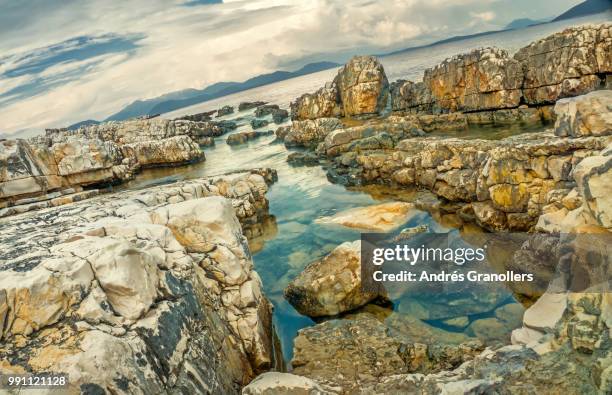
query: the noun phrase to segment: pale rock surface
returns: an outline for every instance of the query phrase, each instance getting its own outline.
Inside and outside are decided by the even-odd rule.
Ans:
[[[413,204],[402,202],[391,202],[346,210],[329,217],[320,218],[315,221],[322,224],[329,224],[340,225],[348,227],[377,232],[387,232],[396,229],[408,221],[415,212]]]
[[[358,308],[381,296],[379,292],[368,292],[362,289],[361,273],[361,242],[359,240],[352,242],[346,242],[338,246],[329,254],[320,260],[311,263],[293,280],[289,283],[284,292],[285,298],[301,313],[310,317],[331,316]]]

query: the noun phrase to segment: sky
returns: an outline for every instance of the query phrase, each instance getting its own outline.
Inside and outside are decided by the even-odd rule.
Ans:
[[[353,54],[382,53],[431,42],[451,36],[499,29],[518,18],[542,19],[557,15],[582,1],[573,0],[250,0],[0,0],[0,137],[11,137],[50,127],[62,127],[86,119],[103,119],[135,100],[155,97],[168,92],[191,88],[201,88],[218,81],[238,81],[276,70],[294,70],[309,62],[323,60],[343,62]]]

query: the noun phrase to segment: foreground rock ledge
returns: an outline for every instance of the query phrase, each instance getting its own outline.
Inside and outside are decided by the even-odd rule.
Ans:
[[[257,235],[257,226],[267,214],[266,183],[276,177],[273,170],[259,170],[211,178],[191,180],[165,186],[104,196],[83,202],[16,216],[0,222],[0,329],[0,372],[5,373],[47,372],[66,373],[70,375],[70,393],[236,393],[258,373],[273,367],[275,362],[270,304],[262,294],[260,279],[254,270],[245,234]]]

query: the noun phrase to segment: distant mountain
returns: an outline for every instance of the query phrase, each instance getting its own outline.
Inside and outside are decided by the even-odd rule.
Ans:
[[[587,0],[571,8],[567,11],[552,20],[553,22],[583,16],[609,11],[612,12],[612,0]]]
[[[100,123],[99,121],[93,120],[90,119],[90,120],[81,121],[71,125],[66,128],[70,130],[75,130],[83,126],[95,125]]]
[[[221,82],[213,84],[201,90],[195,89],[190,89],[166,94],[152,99],[142,100],[138,100],[130,104],[118,112],[105,119],[105,121],[114,120],[122,120],[145,115],[150,115],[164,113],[213,99],[272,83],[340,66],[340,64],[332,62],[319,62],[308,64],[296,71],[291,72],[285,71],[278,71],[254,77],[242,82]]]
[[[166,94],[160,96],[152,99],[142,100],[136,100],[118,112],[105,119],[105,121],[116,120],[123,120],[148,114],[153,107],[159,103],[164,101],[197,96],[201,92],[196,89],[187,89]]]
[[[535,20],[528,18],[520,18],[514,20],[507,25],[506,25],[505,29],[507,30],[511,30],[520,29],[539,24],[548,22],[550,20],[548,19],[543,19]]]

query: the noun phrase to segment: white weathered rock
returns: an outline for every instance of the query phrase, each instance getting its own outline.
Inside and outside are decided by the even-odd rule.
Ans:
[[[556,114],[555,134],[559,136],[569,136],[573,137],[590,136],[603,136],[612,134],[612,90],[600,90],[576,97],[559,100],[555,105],[554,110]]]
[[[322,388],[316,381],[300,376],[288,373],[272,372],[267,372],[257,377],[247,386],[242,389],[242,395],[284,395],[288,394],[303,395],[323,395],[331,393]]]

